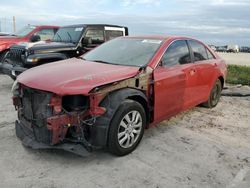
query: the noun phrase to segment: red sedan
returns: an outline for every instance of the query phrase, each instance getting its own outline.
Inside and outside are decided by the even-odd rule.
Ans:
[[[197,40],[191,38],[170,36],[160,37],[121,37],[105,43],[81,57],[44,65],[31,69],[20,75],[13,87],[13,95],[14,104],[18,112],[18,119],[16,123],[16,134],[22,141],[24,145],[34,148],[60,148],[83,155],[93,149],[106,147],[112,153],[118,155],[125,155],[133,151],[141,140],[145,129],[180,112],[200,104],[210,108],[216,106],[220,98],[226,75],[226,66],[224,61],[212,50],[208,46]]]

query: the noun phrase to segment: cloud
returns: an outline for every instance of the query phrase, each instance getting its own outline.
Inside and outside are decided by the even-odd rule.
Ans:
[[[14,0],[3,0],[0,7],[1,17],[6,17],[11,19],[12,14],[16,16],[17,23],[19,28],[26,24],[43,24],[66,25],[78,23],[106,23],[124,25],[129,27],[130,34],[134,35],[143,34],[167,34],[193,36],[209,43],[225,44],[229,41],[244,45],[250,45],[250,24],[249,20],[250,14],[250,2],[247,0],[212,0],[208,1],[192,0],[170,0],[166,1],[160,0],[122,0],[118,1],[112,0],[101,0],[97,1],[89,0],[75,0],[67,1],[53,0],[55,1],[41,0],[34,1],[24,0],[20,1]]]
[[[124,6],[128,6],[143,5],[149,5],[147,6],[154,5],[160,5],[161,0],[160,2],[160,0],[122,0],[123,7]]]

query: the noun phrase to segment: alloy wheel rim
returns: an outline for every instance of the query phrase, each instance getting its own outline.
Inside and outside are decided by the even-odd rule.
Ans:
[[[134,110],[127,113],[122,119],[119,125],[118,130],[118,141],[119,145],[123,148],[129,148],[133,146],[135,144],[139,137],[142,130],[142,119],[141,114],[137,111]]]

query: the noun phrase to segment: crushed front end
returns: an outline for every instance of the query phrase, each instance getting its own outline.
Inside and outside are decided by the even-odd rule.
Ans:
[[[102,126],[94,126],[97,117],[105,112],[105,110],[101,108],[90,108],[90,103],[93,103],[89,96],[77,95],[59,96],[53,93],[39,90],[27,87],[16,82],[13,86],[12,90],[13,94],[13,103],[18,113],[18,119],[16,122],[16,134],[22,141],[25,146],[35,149],[50,149],[50,148],[66,150],[86,157],[92,149],[95,148],[101,147],[102,143],[105,138],[105,133]]]

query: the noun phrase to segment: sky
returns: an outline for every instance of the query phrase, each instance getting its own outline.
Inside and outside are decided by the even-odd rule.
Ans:
[[[0,18],[2,30],[11,30],[11,22],[12,16],[16,17],[17,30],[23,26],[29,24],[42,24],[67,25],[81,23],[103,23],[128,26],[130,35],[151,34],[179,35],[197,38],[209,44],[221,45],[232,44],[236,44],[250,46],[250,0],[20,0],[0,0]]]

